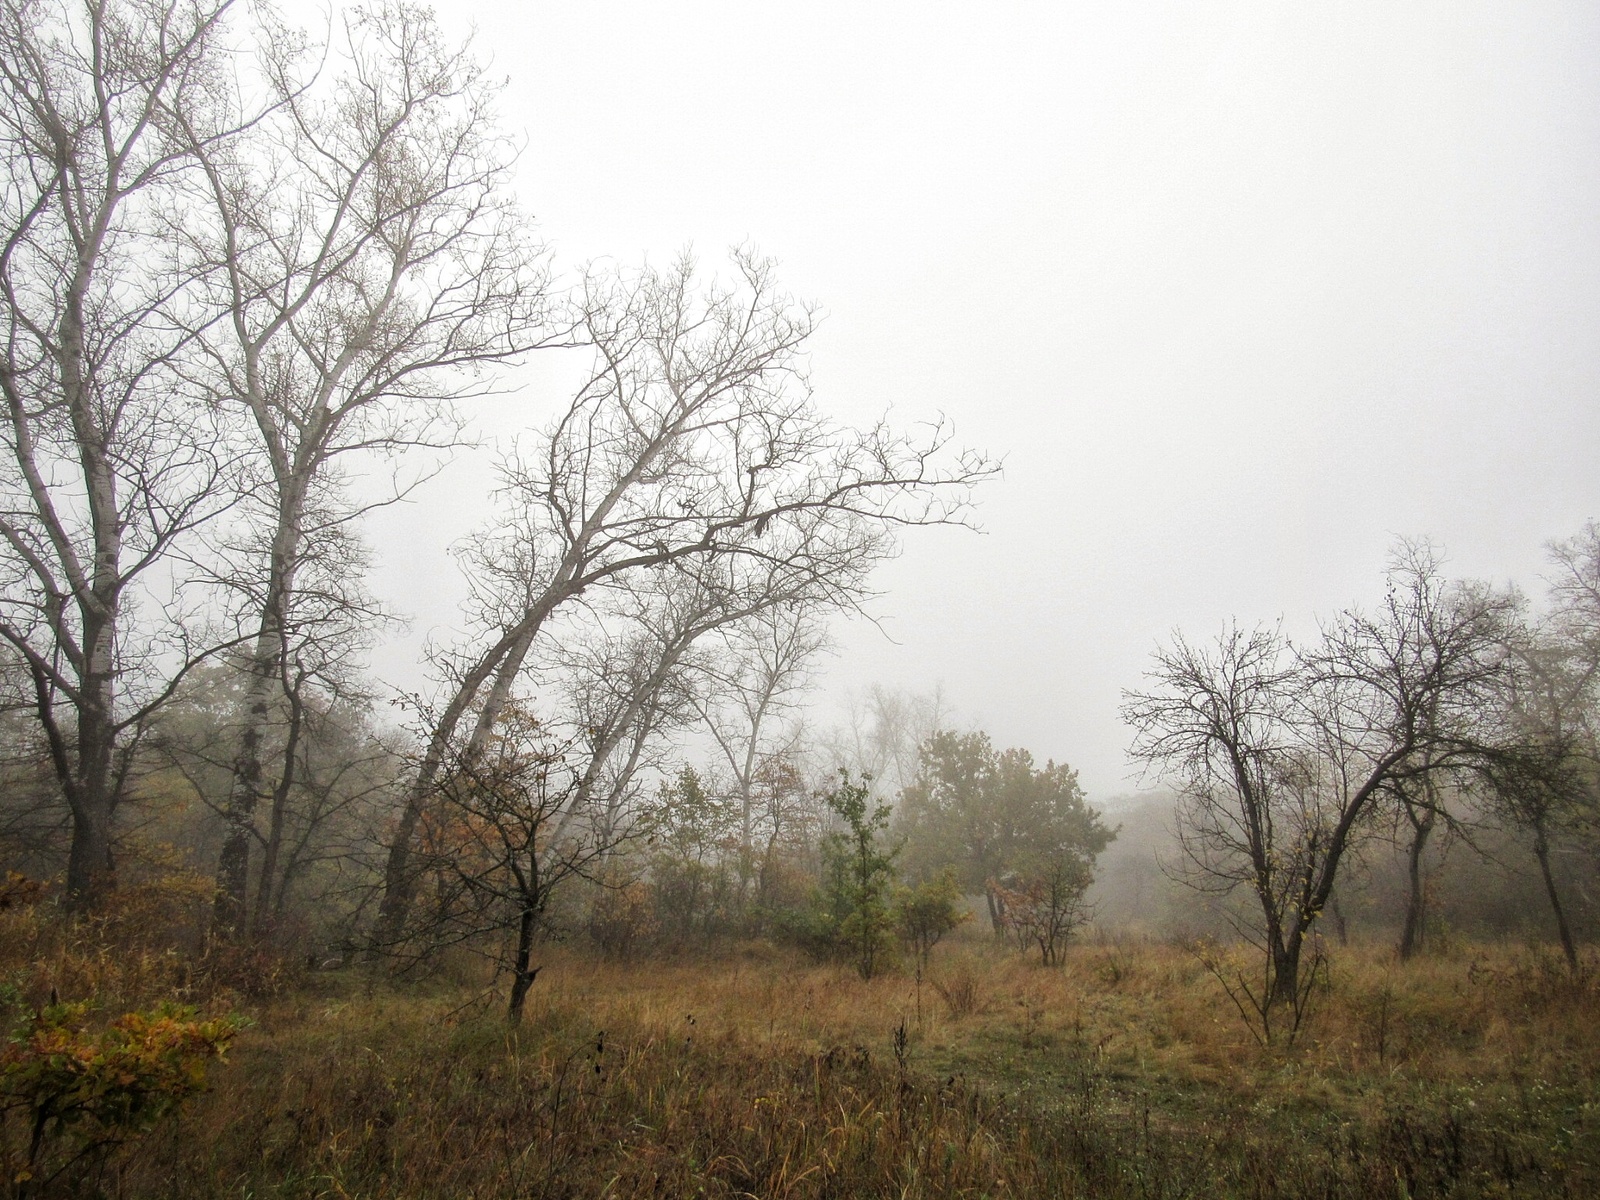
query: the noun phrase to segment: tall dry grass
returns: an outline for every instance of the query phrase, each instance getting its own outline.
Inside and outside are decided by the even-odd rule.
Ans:
[[[107,1164],[98,1186],[120,1197],[631,1197],[635,1196],[888,1197],[1249,1197],[1592,1196],[1600,1193],[1600,994],[1593,972],[1574,979],[1556,957],[1519,947],[1471,947],[1401,965],[1384,946],[1336,950],[1307,1024],[1293,1047],[1258,1045],[1200,960],[1178,946],[1110,939],[1075,945],[1062,968],[1047,969],[976,936],[938,948],[925,978],[896,973],[870,981],[757,944],[714,959],[617,962],[551,949],[520,1029],[504,1024],[502,994],[484,980],[405,985],[357,971],[213,984],[209,995],[256,1018],[207,1094]],[[0,914],[0,966],[38,986],[103,987],[120,998],[197,985],[161,951],[152,962],[58,940]]]

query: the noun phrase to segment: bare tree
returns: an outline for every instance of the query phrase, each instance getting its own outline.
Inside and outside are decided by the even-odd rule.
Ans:
[[[475,617],[484,639],[461,650],[389,854],[377,941],[391,939],[403,925],[417,879],[411,861],[416,828],[459,724],[472,713],[477,739],[487,736],[553,614],[586,593],[637,573],[718,558],[767,563],[807,579],[818,602],[852,607],[867,594],[867,573],[891,548],[895,526],[963,521],[971,486],[995,474],[996,465],[974,454],[948,455],[948,432],[939,426],[915,441],[880,425],[864,432],[839,428],[817,413],[800,367],[812,316],[775,289],[769,264],[742,252],[735,255],[736,280],[701,288],[687,259],[667,271],[588,275],[579,302],[579,322],[594,353],[593,373],[543,435],[505,463],[502,495],[507,515],[474,554]]]
[[[1553,846],[1559,833],[1594,829],[1600,790],[1600,744],[1596,738],[1597,691],[1600,687],[1600,528],[1591,522],[1576,537],[1549,547],[1555,572],[1550,582],[1550,607],[1537,619],[1525,619],[1512,629],[1507,642],[1516,666],[1504,694],[1514,752],[1497,764],[1489,779],[1493,800],[1502,816],[1531,835],[1532,847],[1566,959],[1575,971],[1578,965],[1576,944],[1552,865]]]
[[[231,545],[225,582],[239,591],[248,688],[226,809],[228,828],[218,866],[218,919],[229,929],[244,920],[257,806],[286,783],[266,776],[262,745],[297,626],[375,616],[350,550],[354,523],[364,511],[405,494],[405,482],[386,494],[353,497],[341,470],[350,460],[452,445],[460,432],[452,401],[493,387],[481,371],[533,347],[543,335],[545,278],[542,252],[509,194],[516,149],[494,126],[496,89],[465,49],[446,44],[428,10],[397,0],[346,14],[334,72],[306,82],[297,76],[303,38],[269,27],[261,82],[278,100],[273,113],[243,136],[218,144],[185,127],[204,172],[203,200],[215,216],[193,253],[210,260],[221,320],[197,333],[209,353],[209,389],[241,408],[255,434],[262,485],[253,496],[244,537]]]
[[[437,885],[430,920],[435,941],[475,943],[510,932],[510,945],[497,951],[498,962],[511,974],[509,1017],[520,1022],[528,993],[540,969],[533,961],[538,931],[552,892],[566,880],[590,875],[608,842],[585,824],[573,824],[571,798],[584,769],[569,759],[570,747],[513,703],[504,708],[491,734],[451,755],[439,779],[438,804],[430,810],[428,836]]]
[[[892,799],[914,783],[918,774],[922,751],[930,738],[949,729],[950,713],[941,689],[936,687],[926,693],[918,694],[874,684],[850,706],[844,726],[824,739],[823,752],[830,758],[830,770],[845,766],[857,775],[869,777],[878,793]]]
[[[731,797],[737,813],[739,903],[744,904],[752,887],[761,892],[770,878],[769,862],[792,816],[792,771],[784,768],[796,759],[803,730],[796,718],[797,701],[810,684],[815,661],[828,644],[827,633],[819,614],[802,603],[776,604],[724,629],[719,653],[712,655],[698,702],[700,715],[720,753],[731,785]]]
[[[32,680],[33,708],[73,824],[66,883],[71,903],[85,907],[113,883],[113,816],[138,732],[205,648],[195,645],[169,565],[193,551],[195,534],[238,498],[237,481],[219,413],[186,379],[194,327],[206,319],[201,285],[210,269],[177,253],[169,230],[190,218],[179,199],[197,144],[212,145],[232,135],[242,120],[228,93],[223,39],[229,2],[6,0],[0,9],[0,140],[4,145],[0,288],[5,303],[0,389],[6,407],[0,531],[9,552],[0,563],[0,635],[22,656]]]
[[[1444,583],[1428,547],[1402,546],[1389,573],[1386,600],[1374,614],[1349,611],[1324,628],[1319,644],[1297,650],[1276,630],[1229,628],[1213,647],[1196,647],[1180,637],[1156,654],[1152,691],[1127,695],[1123,715],[1136,731],[1132,754],[1169,780],[1179,792],[1178,827],[1190,883],[1223,896],[1244,888],[1253,898],[1254,917],[1242,917],[1235,928],[1262,951],[1264,972],[1259,988],[1240,978],[1236,985],[1270,1038],[1273,1012],[1287,1005],[1298,1019],[1305,997],[1301,963],[1312,927],[1328,903],[1343,860],[1372,828],[1370,818],[1385,790],[1418,788],[1426,777],[1481,767],[1496,751],[1498,730],[1484,725],[1506,670],[1501,644],[1511,599]]]

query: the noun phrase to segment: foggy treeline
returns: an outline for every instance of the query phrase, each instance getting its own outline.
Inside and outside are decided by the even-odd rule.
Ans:
[[[1278,999],[1293,1003],[1307,945],[1336,936],[1396,937],[1407,955],[1457,936],[1556,934],[1570,960],[1593,926],[1595,676],[1600,673],[1600,536],[1592,525],[1554,548],[1548,598],[1444,579],[1428,546],[1400,546],[1379,609],[1341,613],[1304,646],[1265,626],[1165,648],[1127,706],[1136,757],[1168,791],[1093,808],[1070,770],[962,726],[938,699],[874,689],[840,730],[804,718],[832,619],[870,603],[873,573],[907,527],[964,523],[996,463],[956,445],[947,426],[842,425],[815,403],[804,368],[815,312],[783,292],[768,261],[741,248],[717,271],[696,264],[561,267],[511,193],[516,142],[495,124],[496,83],[419,8],[392,1],[337,17],[325,41],[228,2],[5,0],[0,16],[4,189],[0,636],[5,729],[0,844],[10,869],[55,884],[67,909],[94,914],[143,889],[185,914],[195,937],[272,944],[326,963],[373,955],[418,965],[455,946],[487,955],[510,975],[514,1013],[534,980],[543,938],[583,939],[613,955],[780,938],[873,974],[898,957],[921,958],[970,917],[1048,963],[1088,924],[1173,937],[1241,936],[1266,950]],[[363,517],[409,496],[451,451],[473,441],[474,404],[516,405],[530,417],[482,487],[494,514],[453,545],[469,596],[456,632],[432,645],[421,692],[403,696],[367,672],[366,656],[398,619],[367,587]],[[569,394],[515,394],[510,370],[536,353],[585,364]]]

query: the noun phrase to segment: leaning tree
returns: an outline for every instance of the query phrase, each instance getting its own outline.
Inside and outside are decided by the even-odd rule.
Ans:
[[[776,288],[770,264],[742,250],[734,254],[732,279],[703,282],[688,258],[666,270],[590,271],[578,293],[573,321],[592,351],[592,370],[554,420],[507,458],[501,472],[502,518],[463,549],[473,586],[470,612],[476,632],[444,661],[446,683],[414,780],[390,843],[375,943],[392,944],[402,936],[418,883],[417,831],[464,726],[468,750],[488,738],[560,614],[644,573],[701,568],[707,561],[740,564],[823,607],[854,607],[868,595],[870,569],[893,551],[896,527],[965,521],[972,486],[996,474],[996,465],[978,454],[953,452],[942,424],[911,437],[880,423],[859,431],[831,421],[816,407],[802,367],[814,316]]]

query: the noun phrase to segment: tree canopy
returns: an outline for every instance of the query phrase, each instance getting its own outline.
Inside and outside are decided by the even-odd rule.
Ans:
[[[988,891],[990,881],[1034,873],[1066,858],[1090,863],[1116,835],[1086,802],[1073,769],[1050,760],[1040,767],[1025,749],[997,750],[986,732],[939,731],[923,742],[918,769],[911,783],[900,794],[896,830],[905,840],[903,864],[910,878],[923,878],[954,865],[960,885],[969,892]],[[991,918],[997,916],[991,897]]]

